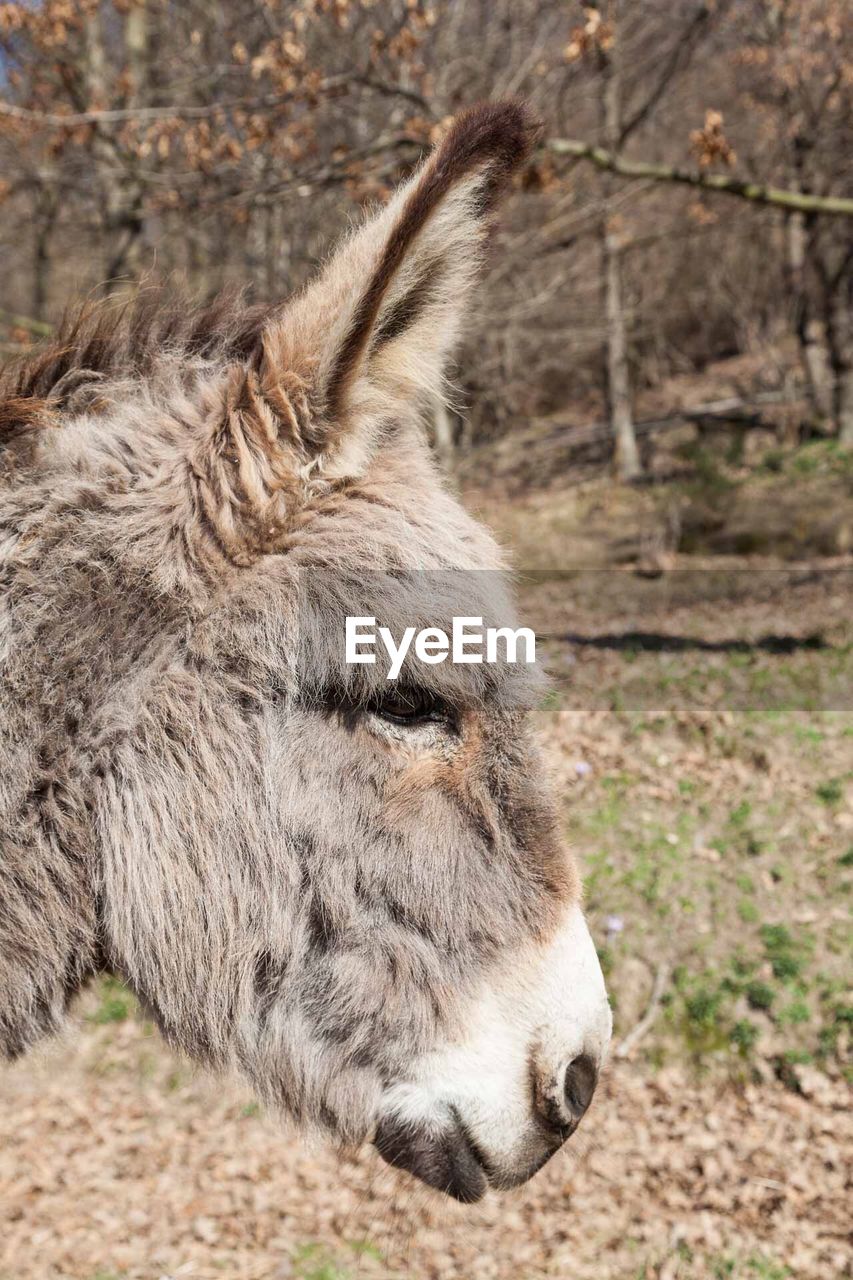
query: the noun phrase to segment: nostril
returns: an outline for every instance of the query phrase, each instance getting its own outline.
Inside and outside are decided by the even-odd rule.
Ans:
[[[593,1059],[589,1055],[583,1054],[575,1058],[566,1069],[564,1084],[564,1095],[567,1108],[575,1123],[579,1122],[588,1108],[594,1093],[598,1077],[598,1069]]]
[[[543,1063],[539,1069],[534,1071],[534,1106],[539,1121],[563,1142],[574,1132],[588,1108],[593,1096],[598,1078],[598,1066],[595,1058],[584,1052],[574,1058],[564,1068],[550,1069]]]

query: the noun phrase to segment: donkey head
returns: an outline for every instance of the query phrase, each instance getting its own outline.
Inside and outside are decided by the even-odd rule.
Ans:
[[[224,319],[218,346],[166,336],[155,368],[79,376],[70,389],[60,430],[44,430],[12,480],[6,525],[11,586],[5,603],[11,695],[4,707],[21,784],[3,798],[14,840],[15,890],[0,922],[0,1029],[11,1052],[54,1024],[86,973],[107,966],[125,976],[173,1044],[215,1067],[241,1069],[264,1098],[346,1143],[373,1140],[384,1157],[464,1201],[527,1179],[575,1128],[590,1100],[611,1030],[601,969],[581,913],[578,877],[561,841],[525,721],[535,691],[517,666],[435,665],[407,658],[399,679],[344,661],[345,617],[372,615],[398,635],[408,625],[445,627],[459,614],[507,621],[500,553],[443,487],[421,437],[422,410],[441,395],[443,369],[479,265],[495,200],[530,143],[524,111],[509,103],[471,110],[386,208],[350,236],[309,289],[260,321]]]

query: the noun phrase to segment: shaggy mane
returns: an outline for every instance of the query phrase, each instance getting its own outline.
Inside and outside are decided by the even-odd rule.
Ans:
[[[131,300],[119,303],[110,300],[87,303],[65,317],[55,336],[0,368],[0,447],[17,433],[52,420],[62,411],[70,394],[86,383],[126,377],[149,378],[166,355],[198,360],[245,361],[257,350],[264,327],[280,306],[247,305],[242,291],[228,289],[204,304],[194,304],[174,285],[155,285],[139,290]]]

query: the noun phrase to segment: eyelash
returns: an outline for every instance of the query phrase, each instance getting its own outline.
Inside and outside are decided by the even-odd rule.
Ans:
[[[367,709],[374,714],[392,724],[414,726],[429,723],[453,725],[454,719],[452,711],[446,704],[423,689],[407,687],[394,687],[383,695],[378,695],[369,702]]]

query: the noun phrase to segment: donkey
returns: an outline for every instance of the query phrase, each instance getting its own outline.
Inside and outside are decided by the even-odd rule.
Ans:
[[[610,1036],[611,1018],[600,966],[581,911],[579,876],[563,845],[526,721],[536,690],[520,667],[406,663],[394,682],[378,667],[343,662],[345,617],[370,614],[399,627],[504,609],[503,559],[494,541],[445,489],[423,436],[424,412],[436,401],[501,193],[528,153],[534,130],[522,106],[498,102],[469,109],[390,203],[348,236],[310,287],[279,307],[249,307],[233,295],[194,309],[165,291],[150,292],[122,312],[85,309],[54,343],[4,374],[0,389],[0,663],[0,1048],[11,1059],[62,1026],[75,993],[98,971],[121,974],[173,1046],[213,1069],[241,1072],[264,1100],[344,1145],[373,1142],[385,1159],[463,1202],[524,1182],[564,1143],[588,1107]]]

